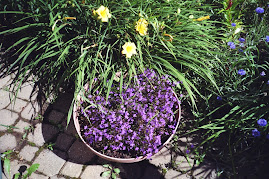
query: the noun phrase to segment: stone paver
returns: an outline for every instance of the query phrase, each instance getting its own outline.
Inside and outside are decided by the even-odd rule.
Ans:
[[[10,126],[8,125],[13,125],[14,123],[18,118],[19,117],[18,114],[5,109],[1,109],[3,110],[0,110],[0,124]],[[3,131],[7,129],[6,127],[0,125],[0,131]]]
[[[53,124],[58,124],[62,122],[65,116],[65,114],[61,112],[55,111],[57,110],[52,110],[48,116],[47,121],[52,123]]]
[[[24,163],[25,162],[17,161],[19,160],[14,160],[10,162],[10,170],[11,178],[13,178],[13,176],[17,173],[22,173],[22,175],[26,174],[26,171],[29,167],[29,165]]]
[[[37,115],[37,113],[40,109],[39,105],[37,103],[31,104],[33,103],[29,103],[23,110],[21,113],[21,115],[24,119],[31,120]]]
[[[30,177],[27,178],[30,179],[49,179],[49,177],[42,175],[34,173],[32,173]]]
[[[21,120],[14,126],[16,127],[18,127],[14,129],[15,132],[24,133],[25,132],[25,128],[28,127],[30,127],[30,124]]]
[[[20,156],[24,158],[22,159],[28,160],[26,161],[30,161],[34,158],[35,154],[39,149],[36,147],[31,146],[27,145],[20,151]]]
[[[11,103],[7,108],[7,109],[17,112],[21,112],[26,106],[28,102],[25,101],[17,98],[15,101],[15,102],[16,103],[12,102]]]
[[[218,178],[217,173],[214,166],[211,165],[206,163],[201,164],[199,167],[198,167],[193,170],[193,176],[196,178],[200,178],[213,179]]]
[[[59,177],[56,175],[53,176],[48,179],[66,179],[63,177]]]
[[[80,176],[83,166],[84,165],[68,162],[67,161],[63,168],[61,172],[61,174],[72,177],[76,177],[76,178]]]
[[[65,162],[66,161],[56,155],[51,151],[47,149],[44,149],[34,161],[34,163],[39,163],[40,165],[38,169],[38,171],[39,171],[50,177],[55,175],[59,173],[60,169],[61,169]]]
[[[2,179],[8,179],[4,174],[3,172],[2,175]],[[0,173],[0,175],[1,175],[1,174]],[[0,178],[1,178],[1,177],[0,176]]]
[[[38,146],[40,146],[44,145],[45,142],[49,142],[52,138],[56,136],[59,131],[58,131],[56,127],[52,126],[53,125],[43,124],[40,123],[36,125],[36,128],[35,128],[33,133],[29,133],[28,135],[28,139],[29,141],[34,143]]]
[[[23,84],[21,88],[20,88],[18,92],[17,97],[22,99],[29,100],[31,96],[31,99],[35,99],[37,95],[37,94],[35,91],[32,95],[33,85],[33,83],[27,83]]]
[[[149,165],[146,169],[143,176],[142,175],[141,179],[158,179],[162,178],[162,175],[156,167],[154,166]]]
[[[101,179],[110,178],[108,177],[101,177],[102,172],[107,171],[107,169],[102,166],[98,165],[91,165],[87,167],[86,168],[82,174],[80,178],[83,179],[91,179],[89,178],[97,179]]]
[[[67,118],[65,118],[61,124],[62,124],[63,130],[65,133],[73,135],[77,135],[77,132],[74,125],[73,119],[71,119],[69,123],[67,128],[66,129],[67,123]]]
[[[14,149],[17,145],[16,137],[11,134],[6,134],[0,137],[0,153],[2,153],[8,150]]]
[[[2,90],[0,90],[0,100],[1,98],[0,103],[0,109],[2,109],[6,107],[10,102],[10,98],[9,97],[10,93],[6,91]]]
[[[53,105],[53,109],[55,109],[62,112],[67,114],[69,110],[73,97],[73,94],[65,93],[63,94],[61,94],[58,99],[57,99]]]
[[[175,156],[173,160],[175,161],[175,163],[180,171],[188,171],[192,168],[194,164],[194,160],[191,158],[187,158],[183,156]]]
[[[8,86],[11,82],[11,76],[9,75],[5,77],[0,80],[0,89],[4,89],[5,87],[9,87]]]
[[[66,151],[70,148],[72,144],[75,139],[75,138],[69,135],[62,133],[57,137],[57,139],[55,143],[55,147],[60,149],[61,150]]]
[[[150,163],[156,166],[165,167],[165,164],[167,164],[171,163],[171,154],[170,149],[169,149],[165,147],[161,149],[157,154],[153,155],[150,161]]]
[[[54,138],[55,137],[56,137],[59,132],[58,128],[55,127],[55,126],[47,124],[42,124],[42,134],[44,138],[45,141],[48,142]]]
[[[189,179],[192,178],[185,175],[187,174],[182,174],[182,173],[175,170],[169,169],[165,175],[165,179]]]
[[[77,140],[71,147],[68,151],[69,161],[76,163],[83,164],[85,164],[90,163],[95,156],[95,154],[90,151],[84,143]]]
[[[28,141],[35,143],[37,146],[41,146],[44,145],[45,141],[42,133],[42,124],[37,124],[35,130],[34,128],[34,132],[33,133],[29,133],[28,136]]]

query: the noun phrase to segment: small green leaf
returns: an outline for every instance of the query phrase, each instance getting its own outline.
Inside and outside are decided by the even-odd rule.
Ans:
[[[14,179],[19,179],[20,173],[16,173],[14,177]]]
[[[7,158],[5,158],[4,163],[4,167],[6,172],[8,173],[8,174],[10,178],[10,160]]]
[[[103,165],[103,167],[108,168],[109,166],[110,165],[107,164]]]
[[[119,168],[115,168],[114,171],[117,175],[118,174],[120,173],[120,169]]]
[[[105,171],[107,172],[103,172],[101,176],[104,177],[110,176],[111,171]]]
[[[23,177],[23,179],[26,179],[28,177],[34,172],[38,169],[40,164],[35,164],[31,165],[27,170],[27,172]]]
[[[112,179],[116,179],[116,174],[114,173],[112,173]]]

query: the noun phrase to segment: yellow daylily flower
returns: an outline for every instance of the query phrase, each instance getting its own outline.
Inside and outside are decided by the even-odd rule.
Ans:
[[[123,54],[127,55],[126,56],[126,58],[131,58],[131,56],[137,54],[136,49],[136,45],[132,42],[127,42],[121,47],[123,48],[122,53]]]
[[[140,35],[143,36],[147,34],[148,27],[147,29],[148,23],[145,19],[142,18],[140,19],[136,22],[136,24],[135,28],[137,32],[139,32]]]
[[[208,16],[201,17],[195,20],[197,21],[201,21],[205,20],[210,19],[210,18],[209,14]]]
[[[94,9],[93,13],[94,15],[96,14],[98,15],[98,19],[101,19],[102,22],[108,22],[108,19],[111,18],[111,13],[110,15],[109,10],[106,6],[105,8],[103,5],[99,7],[100,8],[95,11]]]

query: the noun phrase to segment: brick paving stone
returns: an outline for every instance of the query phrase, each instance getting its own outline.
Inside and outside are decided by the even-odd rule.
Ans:
[[[40,107],[36,101],[34,104],[30,103],[25,107],[21,113],[21,115],[24,119],[31,120],[36,116],[37,116],[38,113],[40,109]]]
[[[14,126],[18,128],[14,129],[15,132],[24,133],[25,132],[25,128],[28,127],[30,127],[30,124],[21,120]]]
[[[67,123],[67,118],[65,118],[61,124],[62,124],[63,130],[65,133],[70,134],[74,136],[78,135],[74,125],[73,119],[71,119],[69,123],[67,128],[66,129]]]
[[[0,110],[0,124],[5,125],[13,125],[18,117],[19,117],[18,114],[5,109],[1,109],[3,110]],[[7,129],[6,127],[2,126],[0,126],[0,131],[3,131]]]
[[[165,175],[165,177],[163,178],[168,179],[179,179],[177,178],[184,179],[189,179],[192,177],[185,175],[187,174],[182,174],[182,173],[175,170],[169,169]]]
[[[45,140],[42,133],[42,124],[37,124],[34,130],[34,132],[28,134],[28,141],[35,143],[37,146],[41,146],[44,145],[45,141]]]
[[[142,174],[141,167],[138,163],[133,163],[129,164],[119,164],[119,165],[115,167],[120,169],[120,175],[122,178],[135,179],[140,178]]]
[[[64,177],[60,177],[60,176],[55,175],[49,178],[52,179],[66,179]]]
[[[0,90],[0,100],[1,98],[0,103],[0,109],[2,109],[6,107],[10,102],[10,97],[9,99],[10,92],[4,91],[5,90]]]
[[[9,85],[11,82],[11,76],[9,75],[1,79],[0,80],[0,89],[2,89]]]
[[[35,143],[37,146],[41,146],[44,145],[45,142],[48,142],[57,135],[58,131],[59,132],[57,128],[51,125],[47,124],[42,124],[40,123],[36,125],[36,128],[35,128],[33,133],[29,133],[28,136],[28,141]]]
[[[2,179],[8,179],[4,174],[3,172],[2,175]],[[0,176],[0,178],[1,178],[1,177]]]
[[[6,134],[0,137],[0,153],[2,153],[8,150],[13,149],[17,146],[17,144],[16,137],[11,134]]]
[[[48,142],[55,138],[59,132],[58,128],[55,127],[55,126],[47,124],[42,124],[42,133],[44,138],[46,142]]]
[[[83,142],[76,140],[68,151],[69,161],[72,162],[81,164],[85,164],[91,162],[92,160],[95,156],[95,154],[91,152]]]
[[[57,149],[53,149],[53,153],[54,153],[61,158],[65,160],[68,160],[68,155],[66,151],[62,151]]]
[[[33,83],[27,83],[23,84],[21,88],[19,90],[17,96],[19,98],[27,100],[34,99],[36,99],[37,94],[35,91],[32,95],[33,87],[34,84]]]
[[[180,169],[182,171],[187,171],[191,170],[194,164],[194,160],[191,158],[187,158],[183,156],[179,156],[179,155],[173,158],[173,159],[179,170]]]
[[[91,166],[87,166],[85,170],[83,172],[80,178],[83,179],[91,179],[89,178],[96,179],[101,179],[110,178],[108,177],[101,177],[102,172],[107,171],[107,169],[102,166],[98,165],[89,165]]]
[[[55,147],[60,149],[61,150],[66,151],[70,148],[72,144],[75,139],[75,138],[71,136],[64,133],[61,133],[57,138],[56,142],[55,143]]]
[[[163,148],[157,153],[151,157],[151,160],[149,160],[150,163],[156,166],[166,167],[165,166],[165,164],[167,164],[171,163],[171,153],[169,148],[163,147],[165,148]]]
[[[39,149],[36,147],[31,146],[27,145],[20,151],[19,155],[24,159],[28,161],[30,161],[34,158],[35,154]]]
[[[36,163],[40,164],[38,171],[39,171],[50,177],[55,175],[59,173],[60,169],[61,169],[65,162],[66,161],[59,157],[51,151],[47,149],[46,149],[42,151],[34,161],[34,163]]]
[[[27,178],[30,179],[50,179],[48,178],[50,177],[46,176],[40,174],[32,173],[30,177]]]
[[[193,177],[197,178],[201,178],[212,179],[218,178],[216,170],[213,165],[207,164],[208,163],[204,163],[202,164],[194,169],[193,170]]]
[[[54,104],[53,102],[53,109],[55,109],[64,113],[67,114],[69,110],[71,103],[73,99],[73,94],[68,93],[65,93],[61,94],[56,100]]]
[[[12,101],[7,108],[7,109],[12,110],[17,112],[21,112],[26,106],[27,104],[27,102],[23,100],[17,98],[14,102]]]
[[[140,178],[143,179],[158,179],[162,178],[162,175],[159,171],[157,167],[149,165],[145,170],[144,175]]]
[[[26,170],[30,167],[29,165],[21,161],[15,160],[14,160],[10,162],[10,175],[12,179],[13,177],[16,173],[21,173],[23,174],[21,175],[26,174]]]
[[[61,174],[71,177],[76,177],[77,179],[80,175],[83,167],[83,165],[69,162],[66,162],[61,172]]]
[[[52,110],[49,114],[47,119],[44,120],[48,120],[46,121],[51,122],[53,124],[58,124],[62,122],[65,116],[65,114],[61,112],[55,111],[57,110]]]

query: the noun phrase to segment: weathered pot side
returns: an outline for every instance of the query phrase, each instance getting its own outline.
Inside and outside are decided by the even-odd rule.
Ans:
[[[73,118],[75,127],[78,134],[81,139],[86,146],[94,153],[100,157],[106,160],[114,162],[123,163],[132,163],[139,162],[147,158],[147,156],[142,156],[135,158],[117,158],[108,156],[101,153],[92,148],[89,144],[86,143],[82,136],[80,132],[80,126],[78,118],[78,113],[76,104],[74,104],[73,113]],[[168,138],[166,142],[165,142],[158,148],[159,150],[160,151],[164,146],[168,144],[173,137],[178,128],[181,116],[181,111],[180,102],[176,94],[174,93],[177,99],[179,108],[178,112],[176,116],[178,116],[177,123],[176,127],[175,128],[174,133]]]

